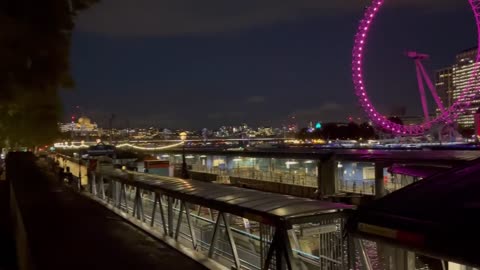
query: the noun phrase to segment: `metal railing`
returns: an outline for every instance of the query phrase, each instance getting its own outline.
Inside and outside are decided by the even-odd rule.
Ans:
[[[105,178],[100,175],[91,175],[88,191],[92,197],[120,213],[135,219],[142,227],[156,232],[185,246],[191,246],[193,250],[229,268],[244,269],[347,269],[345,254],[345,240],[342,236],[343,224],[343,218],[337,218],[325,217],[320,224],[304,224],[313,228],[314,234],[302,235],[304,225],[295,225],[289,229],[278,228],[250,220],[248,229],[243,218],[177,198],[144,184],[129,183],[109,177]],[[316,242],[317,252],[303,252],[300,242]],[[336,226],[334,230],[324,231],[320,228],[326,224],[330,224]]]
[[[240,269],[300,269],[304,270],[317,269],[341,270],[348,269],[384,269],[383,266],[388,259],[384,253],[379,253],[377,243],[344,235],[344,218],[336,215],[326,215],[314,223],[310,222],[289,227],[277,227],[250,220],[247,226],[244,218],[216,209],[206,207],[161,191],[152,185],[134,181],[134,176],[143,174],[133,173],[132,181],[126,181],[112,177],[105,178],[100,174],[90,174],[85,194],[152,234],[160,236],[164,241],[172,243],[171,245],[182,250],[189,245],[196,254],[203,254],[202,261],[213,260],[212,268],[222,267]],[[345,184],[340,188],[373,195],[373,180],[363,181],[366,185],[359,185],[357,181],[342,180]],[[387,189],[394,190],[411,183],[407,178],[395,183],[385,183]],[[422,266],[420,269],[429,269]]]
[[[373,180],[339,180],[338,183],[339,191],[344,192],[360,194],[373,195],[375,194],[375,181]]]
[[[192,171],[215,174],[217,175],[217,182],[230,184],[230,177],[235,177],[253,179],[263,181],[310,187],[317,187],[318,183],[317,176],[303,173],[296,174],[288,172],[276,171],[264,171],[252,168],[243,168],[223,169],[217,168],[219,167],[209,168],[204,165],[192,165]],[[344,192],[369,195],[375,195],[375,179],[351,180],[345,180],[340,177],[337,180],[337,188],[339,192]],[[402,188],[414,182],[413,178],[411,179],[404,179],[405,177],[403,178],[386,182],[384,184],[386,192],[392,192]]]
[[[296,173],[280,171],[264,171],[253,168],[237,168],[229,169],[209,168],[203,165],[192,165],[192,171],[216,174],[223,177],[227,176],[245,178],[258,180],[263,181],[280,183],[294,185],[313,187],[317,187],[317,176],[303,173]]]
[[[346,192],[351,193],[371,195],[375,195],[375,180],[337,180],[338,186],[338,190],[341,192]],[[403,181],[388,182],[384,183],[385,189],[388,193],[395,191],[404,187],[414,182],[413,180],[407,181],[409,180],[401,180]]]

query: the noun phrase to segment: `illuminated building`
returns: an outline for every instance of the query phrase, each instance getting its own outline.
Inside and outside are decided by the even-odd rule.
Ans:
[[[97,132],[98,128],[96,123],[92,123],[90,119],[86,117],[83,117],[79,118],[77,123],[73,122],[65,124],[61,124],[60,127],[60,131],[63,132],[69,132],[85,134],[88,133]]]
[[[463,102],[467,101],[471,101],[471,106],[462,114],[458,117],[457,122],[461,127],[474,127],[474,115],[480,106],[480,101],[479,88],[480,84],[478,80],[472,81],[472,73],[474,70],[477,53],[477,48],[472,48],[463,51],[456,55],[456,60],[453,66],[438,70],[435,74],[435,85],[445,107],[449,107],[457,101]],[[466,94],[462,96],[463,92]]]
[[[443,69],[435,71],[435,86],[438,94],[445,108],[446,107],[450,107],[453,103],[453,67],[448,67]],[[439,113],[439,109],[437,107],[437,113]]]
[[[477,52],[477,47],[472,49],[466,50],[460,53],[456,57],[456,62],[453,68],[452,77],[453,84],[453,88],[452,99],[457,100],[465,90],[469,91],[464,99],[471,99],[471,105],[464,114],[460,115],[457,121],[460,126],[467,127],[473,127],[474,123],[474,116],[475,112],[479,109],[480,105],[480,96],[474,97],[478,94],[479,88],[478,90],[479,83],[476,79],[472,86],[471,83],[471,75],[474,69]],[[458,101],[464,101],[463,99]],[[469,87],[472,89],[467,89]]]
[[[480,139],[480,109],[479,109],[475,112],[474,117],[475,131],[474,133],[475,137],[477,140]]]

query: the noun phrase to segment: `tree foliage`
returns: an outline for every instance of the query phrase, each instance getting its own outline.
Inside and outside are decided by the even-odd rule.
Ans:
[[[306,128],[301,129],[297,136],[300,139],[317,139],[319,138],[327,140],[334,140],[338,139],[343,140],[374,139],[376,136],[374,128],[368,123],[363,123],[359,125],[353,122],[346,124],[328,123],[324,124],[321,129],[316,129],[311,132]]]
[[[390,121],[396,124],[402,125],[404,124],[400,117],[394,116],[390,116],[392,117],[386,118]]]
[[[0,146],[6,144],[13,146],[32,146],[50,143],[58,133],[57,123],[61,112],[61,108],[58,89],[74,87],[70,71],[69,56],[70,52],[71,32],[74,27],[74,19],[78,12],[89,7],[99,0],[7,0],[0,4],[0,24],[3,28],[0,32],[0,84]]]

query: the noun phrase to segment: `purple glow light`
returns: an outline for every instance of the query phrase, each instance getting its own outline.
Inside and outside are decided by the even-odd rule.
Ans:
[[[471,92],[475,82],[475,78],[479,75],[480,64],[475,65],[468,85],[460,96],[450,108],[446,108],[439,117],[419,125],[408,125],[410,126],[399,125],[388,120],[385,116],[377,115],[378,112],[374,113],[374,108],[367,96],[363,85],[362,62],[363,53],[369,28],[384,1],[385,0],[373,0],[371,5],[367,9],[360,23],[354,42],[352,66],[352,76],[356,93],[359,97],[360,102],[365,111],[369,116],[371,120],[384,129],[395,134],[414,135],[423,135],[434,124],[444,122],[454,122],[459,115],[458,111],[462,112],[470,105],[471,101],[463,101],[469,92]],[[475,16],[477,26],[478,44],[480,44],[480,0],[468,0]],[[476,63],[480,63],[480,46],[477,54]]]

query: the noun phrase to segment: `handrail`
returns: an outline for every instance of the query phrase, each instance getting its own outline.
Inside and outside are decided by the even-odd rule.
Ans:
[[[233,263],[237,269],[243,268],[256,269],[268,267],[272,260],[284,260],[287,269],[291,269],[295,264],[312,263],[336,265],[334,269],[344,269],[346,264],[341,257],[321,253],[317,256],[303,252],[290,244],[288,232],[294,224],[326,222],[340,222],[339,218],[343,218],[343,210],[351,208],[349,206],[290,196],[190,180],[159,176],[113,169],[102,168],[99,172],[90,176],[90,190],[95,197],[99,197],[104,202],[124,213],[130,213],[143,224],[149,224],[163,231],[165,235],[176,240],[182,239],[190,240],[194,248],[201,246],[211,259],[214,253],[228,257],[228,261]],[[227,213],[260,223],[260,228],[271,228],[256,235],[236,228],[232,228]],[[190,204],[216,210],[216,221],[191,213]],[[209,224],[208,235],[213,238],[206,248],[203,239],[197,239],[196,234],[206,232],[192,220],[201,220],[204,225]],[[257,254],[245,246],[248,242],[255,243],[255,249],[259,247],[262,253]],[[332,235],[336,242],[340,249],[344,246],[341,237]],[[217,236],[223,230],[226,234],[228,239],[222,240]],[[154,199],[143,196],[146,192],[154,195]],[[220,241],[223,245],[220,252],[216,246]],[[331,240],[325,240],[327,245],[332,245]],[[231,250],[231,257],[227,255],[229,246]],[[144,211],[152,211],[149,217]],[[107,185],[109,194],[105,194]],[[144,209],[144,204],[150,208]],[[239,238],[240,234],[246,238]],[[258,259],[262,260],[259,266]],[[174,219],[179,219],[175,224]]]
[[[353,208],[347,205],[320,201],[302,198],[253,190],[246,190],[241,188],[229,186],[224,186],[192,180],[185,180],[176,178],[131,172],[126,172],[118,169],[110,170],[101,170],[101,174],[108,179],[113,179],[122,183],[154,192],[159,192],[177,199],[184,200],[210,208],[229,213],[255,221],[279,227],[289,227],[298,222],[305,223],[307,218],[311,223],[318,219],[322,219],[322,215],[340,213],[347,209]],[[211,198],[204,198],[205,193],[211,193],[213,190],[220,195],[241,194],[247,196],[255,196],[261,198],[271,198],[270,202],[272,201],[285,202],[284,206],[295,205],[304,205],[302,208],[298,207],[289,209],[295,211],[290,215],[283,215],[273,211],[260,211],[261,207],[247,207],[240,204],[236,204],[228,203]]]
[[[325,256],[318,256],[308,253],[302,251],[297,249],[292,248],[293,252],[301,256],[300,259],[305,260],[309,263],[317,265],[321,258],[330,262],[340,264],[341,262],[332,259]],[[249,233],[236,228],[230,228],[234,232],[246,236],[253,240],[262,241],[260,237],[254,234]],[[214,226],[215,222],[207,218],[191,213],[190,212],[190,216],[208,223]],[[224,255],[228,255],[227,259],[233,263],[234,262],[230,254],[218,248],[215,248],[216,251]],[[196,240],[204,246],[204,247],[208,248],[210,244],[200,240]],[[252,264],[247,261],[241,260],[243,263],[247,264],[252,267],[259,269],[259,268]],[[189,240],[191,239],[185,238],[189,235],[183,232],[179,232],[185,239]],[[248,250],[244,250],[242,251],[255,256],[256,254]],[[173,210],[178,213],[181,211],[178,207],[173,207]],[[148,198],[143,198],[143,200],[154,202],[150,198],[146,197]],[[219,239],[219,242],[223,242],[225,244],[229,244],[225,241]],[[150,216],[146,215],[147,220],[152,218]],[[133,211],[132,207],[128,206],[129,210]],[[271,244],[272,241],[266,241],[266,243]],[[220,226],[225,227],[224,224]]]

